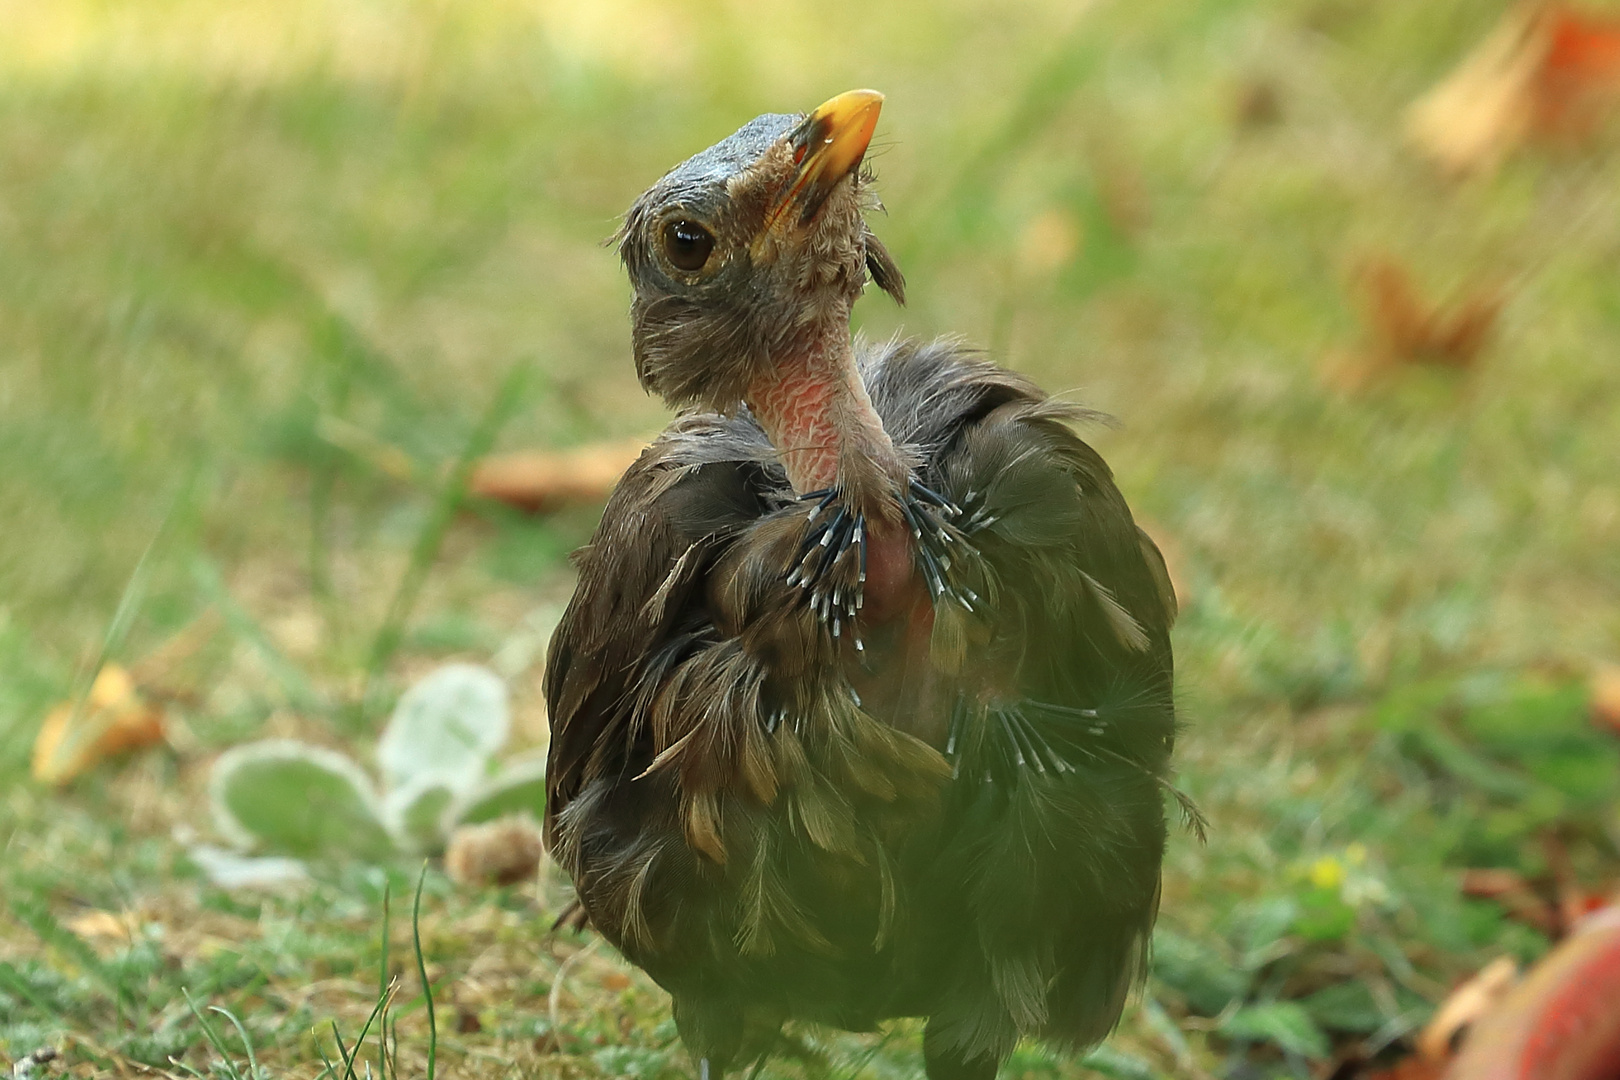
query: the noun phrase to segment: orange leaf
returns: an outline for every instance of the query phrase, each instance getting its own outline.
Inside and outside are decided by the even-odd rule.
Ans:
[[[1570,139],[1591,134],[1620,91],[1620,22],[1599,19],[1564,8],[1553,8],[1547,18],[1545,55],[1537,78],[1535,124],[1539,134]]]
[[[1448,172],[1458,174],[1489,171],[1531,137],[1577,138],[1589,135],[1620,98],[1620,22],[1595,17],[1565,5],[1526,0],[1511,8],[1486,38],[1449,75],[1409,108],[1406,127],[1409,141]]]
[[[530,513],[549,510],[567,504],[599,502],[606,498],[625,470],[639,457],[647,442],[639,440],[591,444],[568,452],[526,451],[494,455],[482,459],[474,469],[468,488],[475,495],[499,501]]]
[[[1514,7],[1456,69],[1409,108],[1406,120],[1406,135],[1416,148],[1450,173],[1459,174],[1492,170],[1528,136],[1535,119],[1537,81],[1547,46],[1546,19],[1538,4],[1524,3]]]
[[[1370,340],[1365,353],[1351,371],[1340,373],[1340,381],[1352,388],[1368,382],[1370,378],[1405,365],[1425,365],[1462,370],[1472,369],[1488,341],[1503,302],[1495,290],[1477,289],[1444,308],[1420,296],[1407,270],[1392,258],[1383,255],[1367,260],[1357,275],[1364,321]]]
[[[1620,736],[1620,665],[1601,665],[1590,676],[1590,707],[1593,720],[1598,726]]]
[[[45,783],[61,786],[107,757],[161,742],[164,738],[164,717],[162,709],[144,700],[128,671],[119,665],[108,662],[102,669],[83,703],[62,702],[48,714],[35,741],[32,763],[32,776]]]

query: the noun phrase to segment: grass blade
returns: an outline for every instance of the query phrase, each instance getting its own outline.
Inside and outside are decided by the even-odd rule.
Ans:
[[[424,860],[417,884],[413,906],[412,920],[413,942],[418,972],[427,1011],[429,1032],[427,1080],[434,1080],[436,1069],[437,1034],[435,1008],[426,969],[420,934],[420,903],[428,865]]]
[[[27,926],[46,945],[60,950],[104,985],[111,995],[116,1008],[121,1010],[125,1000],[132,996],[123,983],[120,971],[116,971],[107,963],[79,936],[61,925],[46,905],[33,898],[19,898],[12,901],[10,907],[17,920]]]
[[[391,879],[385,876],[384,882],[382,930],[381,934],[378,985],[378,994],[380,1001],[389,996],[390,988],[389,970],[390,950]],[[379,1037],[378,1056],[379,1080],[386,1080],[387,1072],[386,1064],[387,1050],[387,1018],[385,1009]]]
[[[354,1075],[353,1066],[354,1055],[350,1053],[343,1041],[336,1021],[332,1021],[331,1026],[333,1035],[340,1058],[345,1068],[345,1072],[339,1080],[352,1080]],[[358,1053],[358,1045],[355,1052]]]
[[[73,695],[73,710],[65,729],[66,733],[55,753],[60,760],[78,753],[79,748],[100,738],[111,721],[110,715],[91,728],[84,723],[86,709],[93,686],[110,658],[123,644],[145,598],[151,573],[151,557],[174,515],[172,506],[139,558],[126,583],[93,662],[80,678],[78,686]]]
[[[395,989],[390,986],[376,1003],[357,1037],[353,1054],[349,1057],[345,1080],[355,1080],[354,1065],[359,1058],[365,1040],[371,1029],[373,1024],[377,1022],[380,1015],[385,1015]]]
[[[211,561],[199,555],[192,564],[192,576],[199,589],[218,610],[233,633],[255,650],[290,705],[296,710],[307,715],[325,715],[328,711],[326,704],[299,668],[282,653],[256,619],[238,603],[227,587],[218,569]]]
[[[515,413],[530,380],[530,365],[522,360],[510,370],[463,447],[436,496],[434,506],[417,535],[407,566],[396,588],[384,618],[374,638],[359,704],[358,724],[363,724],[370,705],[371,691],[375,681],[397,649],[431,567],[435,560],[452,519],[464,500],[473,466],[492,446],[500,430]]]
[[[312,1028],[312,1034],[317,1052],[321,1057],[324,1067],[322,1073],[318,1075],[317,1080],[339,1080],[339,1075],[336,1066],[325,1052],[320,1040],[318,1031]]]
[[[190,1010],[202,1028],[207,1040],[219,1055],[223,1062],[230,1080],[244,1080],[231,1058],[228,1050],[219,1034],[197,1006],[188,989],[183,987],[182,993]]]
[[[210,1011],[217,1013],[227,1018],[233,1025],[237,1031],[242,1041],[249,1065],[249,1073],[251,1080],[258,1080],[259,1070],[253,1045],[251,1040],[241,1020],[229,1010],[219,1006],[210,1006]]]
[[[56,1016],[58,1011],[41,998],[17,969],[10,963],[0,961],[0,988],[29,1003],[43,1016],[48,1018]]]

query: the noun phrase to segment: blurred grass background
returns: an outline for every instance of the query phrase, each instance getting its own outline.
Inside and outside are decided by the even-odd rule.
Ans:
[[[205,828],[196,779],[212,750],[258,733],[314,725],[276,670],[297,670],[336,717],[357,697],[374,640],[442,481],[510,371],[528,372],[499,447],[552,447],[654,432],[667,417],[636,385],[627,352],[627,288],[605,239],[632,198],[670,166],[762,111],[799,111],[854,85],[889,95],[872,160],[890,213],[875,224],[911,282],[904,312],[873,295],[857,311],[865,333],[962,334],[1004,363],[1121,418],[1122,429],[1093,432],[1137,512],[1166,540],[1188,596],[1178,642],[1187,720],[1184,780],[1216,822],[1211,847],[1176,841],[1166,894],[1167,925],[1264,950],[1299,928],[1262,932],[1269,890],[1315,890],[1305,866],[1382,867],[1369,938],[1322,937],[1353,969],[1406,970],[1430,994],[1506,941],[1528,956],[1538,945],[1484,911],[1462,919],[1444,868],[1475,805],[1437,793],[1376,720],[1415,688],[1479,674],[1552,683],[1620,652],[1620,212],[1614,146],[1518,155],[1492,177],[1446,181],[1401,143],[1402,112],[1501,18],[1500,0],[1095,0],[1089,3],[516,2],[0,0],[0,573],[0,763],[7,890],[111,907],[169,885],[173,827]],[[564,555],[590,533],[592,511],[532,520],[482,505],[457,519],[432,567],[384,690],[434,656],[506,657],[530,740],[540,739],[537,650],[569,582]],[[115,654],[137,660],[171,635],[228,593],[232,627],[192,665],[191,749],[122,780],[47,794],[23,780],[27,749],[46,709],[81,683],[147,547],[144,604]],[[1430,295],[1499,288],[1507,301],[1490,348],[1466,376],[1417,370],[1357,393],[1323,374],[1366,343],[1354,282],[1368,258],[1398,260]],[[0,957],[34,958],[38,935],[0,913]],[[1302,1069],[1312,1047],[1270,1037],[1264,1068]],[[348,936],[326,953],[364,952],[368,925],[347,907]],[[1230,1032],[1189,1052],[1208,1063],[1248,1043]],[[1611,852],[1620,824],[1600,807],[1593,852]],[[1254,1000],[1287,998],[1252,956]],[[30,1019],[38,1038],[104,1021]],[[1497,839],[1527,851],[1524,822]],[[570,1056],[568,1068],[628,1068]]]

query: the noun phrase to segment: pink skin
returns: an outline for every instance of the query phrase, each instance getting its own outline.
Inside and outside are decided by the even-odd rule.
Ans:
[[[776,447],[795,491],[801,494],[831,486],[836,481],[840,441],[831,416],[833,399],[839,394],[842,372],[818,355],[788,363],[770,377],[758,379],[750,389],[748,405]]]
[[[839,478],[840,460],[847,454],[865,453],[870,446],[895,452],[860,378],[846,340],[790,360],[780,361],[775,371],[753,383],[747,398],[750,410],[775,445],[795,491],[801,494],[832,487]],[[877,626],[910,609],[913,570],[910,539],[903,527],[869,517],[864,622]]]

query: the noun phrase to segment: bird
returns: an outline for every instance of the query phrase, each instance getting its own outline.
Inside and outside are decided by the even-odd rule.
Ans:
[[[851,333],[851,308],[869,284],[903,304],[905,277],[867,220],[880,207],[865,158],[885,97],[855,89],[803,114],[763,114],[664,175],[630,206],[615,239],[633,290],[629,322],[637,378],[678,413],[617,483],[591,541],[574,555],[578,585],[549,645],[544,683],[550,726],[544,842],[573,882],[579,916],[670,994],[675,1024],[702,1080],[764,1060],[799,1023],[868,1032],[895,1018],[923,1018],[922,1057],[928,1080],[990,1080],[1022,1037],[1080,1051],[1107,1037],[1144,968],[1160,898],[1176,727],[1171,638],[1176,599],[1162,554],[1135,521],[1104,460],[1075,430],[1097,415],[1057,398],[954,338],[868,341]]]

